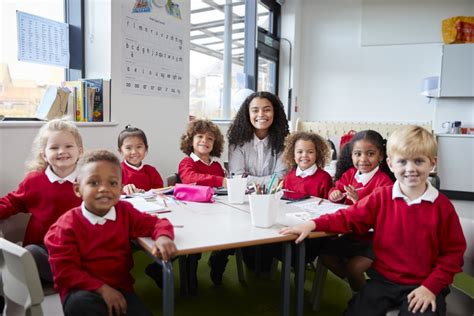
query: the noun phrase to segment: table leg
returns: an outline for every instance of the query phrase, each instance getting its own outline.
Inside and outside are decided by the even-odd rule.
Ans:
[[[163,316],[172,316],[174,313],[174,280],[172,263],[171,261],[165,262],[162,261],[161,263],[163,267]]]
[[[290,313],[290,283],[291,261],[291,242],[285,242],[282,246],[283,253],[281,281],[282,282],[281,287],[281,294],[282,298],[281,313],[282,316],[288,316]]]
[[[296,262],[296,269],[295,274],[296,282],[296,316],[303,316],[304,306],[304,291],[305,269],[305,245],[304,241],[296,245],[296,251],[297,255]]]
[[[178,257],[179,264],[180,284],[180,292],[182,296],[189,294],[188,283],[187,281],[188,277],[186,269],[186,255],[183,255]]]

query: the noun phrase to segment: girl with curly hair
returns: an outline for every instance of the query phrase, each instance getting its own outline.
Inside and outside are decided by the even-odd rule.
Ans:
[[[378,132],[371,130],[365,130],[355,134],[351,141],[343,147],[336,168],[336,179],[335,186],[329,193],[329,199],[335,203],[354,204],[362,198],[369,195],[375,188],[388,185],[392,185],[394,176],[388,167],[386,160],[386,141]],[[364,235],[346,234],[338,238],[332,239],[326,242],[321,250],[323,263],[339,277],[348,279],[352,289],[357,292],[366,282],[364,274],[371,265],[374,259],[372,244],[372,233]]]
[[[288,171],[282,160],[282,154],[284,146],[284,140],[288,133],[288,122],[281,102],[276,96],[269,92],[254,92],[245,99],[228,131],[229,149],[229,171],[234,174],[239,175],[244,174],[248,175],[248,183],[258,183],[262,185],[268,185],[274,173],[278,179],[282,179]]]
[[[224,175],[224,170],[218,161],[213,161],[210,157],[220,157],[223,150],[224,138],[217,125],[210,121],[206,120],[194,120],[189,123],[186,131],[181,137],[181,143],[180,148],[184,154],[188,155],[179,163],[178,173],[180,178],[183,183],[195,183],[199,185],[203,185],[215,187],[226,187],[226,179]]]
[[[332,187],[332,177],[323,169],[329,159],[330,151],[327,141],[317,134],[305,132],[298,132],[289,135],[285,141],[285,149],[283,155],[283,159],[287,164],[291,170],[284,180],[283,188],[289,190],[285,192],[285,197],[291,199],[298,199],[307,196],[314,196],[327,199],[329,191]]]

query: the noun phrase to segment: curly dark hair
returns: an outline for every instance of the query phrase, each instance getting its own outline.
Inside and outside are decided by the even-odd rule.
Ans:
[[[314,133],[306,132],[297,132],[288,135],[285,140],[285,148],[283,154],[283,161],[290,167],[288,168],[293,168],[297,166],[294,158],[295,156],[294,152],[296,143],[299,140],[310,141],[314,144],[316,151],[316,164],[318,168],[324,168],[326,164],[330,158],[330,147],[325,139],[318,135]]]
[[[336,165],[335,181],[336,180],[340,179],[344,172],[351,168],[353,166],[352,157],[352,152],[353,146],[357,141],[364,140],[369,142],[376,146],[380,152],[383,157],[382,161],[380,163],[379,168],[389,176],[392,180],[396,180],[393,174],[390,170],[387,164],[386,159],[387,156],[386,151],[386,140],[377,132],[373,130],[364,130],[356,133],[350,142],[343,146],[340,152],[340,155]]]
[[[210,134],[215,138],[212,151],[211,150],[210,155],[216,157],[220,157],[223,150],[224,138],[218,126],[211,121],[207,120],[199,119],[201,120],[194,120],[189,123],[185,133],[181,136],[181,140],[180,147],[181,151],[187,155],[189,155],[194,151],[193,146],[193,137],[197,134]]]
[[[274,115],[273,122],[269,129],[269,142],[273,155],[276,155],[283,150],[285,137],[289,134],[289,126],[283,106],[279,98],[270,92],[261,91],[250,94],[244,101],[241,106],[228,130],[227,136],[229,141],[229,145],[236,145],[241,146],[245,143],[252,140],[254,136],[255,130],[250,121],[250,116],[249,109],[251,101],[255,98],[263,98],[269,100],[273,107]]]
[[[140,138],[143,142],[145,146],[146,150],[148,150],[148,145],[147,138],[145,134],[141,129],[133,127],[130,125],[126,125],[125,129],[120,132],[118,138],[118,147],[119,151],[122,146],[125,139],[129,137],[136,137]]]

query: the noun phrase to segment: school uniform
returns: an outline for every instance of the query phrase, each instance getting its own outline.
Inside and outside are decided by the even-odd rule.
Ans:
[[[357,256],[363,256],[368,258],[374,260],[374,252],[372,246],[372,232],[361,235],[351,233],[338,237],[331,238],[325,241],[320,253],[324,254],[335,255],[341,258],[351,258]],[[351,185],[358,190],[359,200],[373,192],[376,188],[393,184],[392,179],[378,167],[368,173],[361,174],[355,167],[352,167],[344,172],[340,179],[335,183],[335,187],[330,190],[329,194],[335,190],[339,190],[345,192],[344,186]],[[345,197],[337,203],[343,203],[347,205],[352,205],[353,201]]]
[[[332,179],[330,175],[325,170],[318,168],[315,164],[306,170],[302,170],[298,167],[291,170],[285,178],[283,184],[283,188],[294,192],[298,194],[314,196],[322,198],[327,199],[329,191],[332,187]]]
[[[140,237],[149,236],[156,240],[159,236],[167,236],[173,240],[174,236],[173,227],[167,219],[162,219],[140,212],[127,202],[119,201],[105,216],[101,217],[89,212],[83,204],[62,215],[58,220],[49,230],[45,237],[45,244],[50,254],[50,263],[53,271],[55,287],[59,292],[65,310],[75,310],[81,308],[81,300],[77,298],[77,291],[87,291],[79,295],[90,299],[88,292],[93,292],[105,284],[125,293],[133,293],[133,278],[130,273],[133,263],[130,239]],[[68,296],[71,292],[75,295],[74,306],[68,306]]]
[[[466,243],[455,209],[447,197],[440,193],[427,181],[427,191],[416,200],[410,201],[401,191],[397,180],[393,185],[375,189],[373,193],[359,201],[345,210],[341,210],[333,214],[324,215],[314,220],[317,230],[336,233],[345,233],[351,231],[360,234],[367,232],[370,228],[374,228],[373,245],[376,257],[369,275],[374,276],[351,301],[346,315],[383,315],[387,309],[401,305],[402,313],[407,313],[406,295],[418,286],[423,285],[437,296],[437,307],[442,315],[445,310],[444,297],[447,293],[444,289],[453,281],[453,275],[461,271]],[[433,315],[429,311],[423,315]]]
[[[194,183],[200,185],[215,187],[220,187],[222,186],[225,174],[223,169],[219,162],[215,161],[210,161],[208,164],[201,160],[198,156],[193,153],[191,153],[189,157],[185,157],[179,164],[178,173],[182,183]]]
[[[5,219],[20,212],[25,213],[30,213],[31,217],[28,223],[23,241],[23,246],[29,250],[32,254],[38,267],[41,279],[48,281],[52,281],[51,270],[48,263],[48,255],[43,244],[43,239],[50,226],[63,214],[70,209],[81,204],[81,199],[74,194],[73,187],[73,183],[76,177],[76,173],[74,172],[64,178],[57,177],[49,166],[43,171],[36,171],[28,173],[16,190],[6,195],[0,199],[0,219]]]
[[[125,185],[130,184],[134,184],[138,188],[147,191],[151,189],[159,188],[163,188],[163,182],[162,178],[156,169],[152,166],[143,163],[140,167],[136,167],[131,165],[126,161],[122,161],[121,165],[122,173],[122,184]]]

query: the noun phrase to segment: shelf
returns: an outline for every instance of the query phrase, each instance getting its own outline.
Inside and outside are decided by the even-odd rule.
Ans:
[[[35,127],[39,127],[43,125],[47,121],[1,121],[0,124],[0,129],[5,128],[18,128]],[[73,122],[79,127],[108,127],[117,126],[119,122]]]

